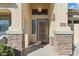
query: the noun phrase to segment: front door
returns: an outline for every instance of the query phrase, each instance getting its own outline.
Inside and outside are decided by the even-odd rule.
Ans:
[[[49,24],[48,19],[39,19],[37,22],[37,37],[38,41],[39,41],[43,42],[48,43],[48,33],[49,35],[48,31],[49,33],[48,26],[49,28],[48,24],[49,26],[48,22]]]

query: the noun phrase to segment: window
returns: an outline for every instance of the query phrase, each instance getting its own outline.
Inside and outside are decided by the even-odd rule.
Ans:
[[[8,30],[8,29],[11,24],[11,11],[8,9],[0,9],[0,32],[4,32]]]
[[[72,20],[68,20],[68,24],[71,24],[72,22]]]
[[[32,9],[32,15],[48,15],[48,9],[42,9],[41,13],[40,11],[39,13],[38,9]]]
[[[68,24],[72,24],[73,21],[73,24],[78,24],[79,22],[79,20],[68,20]]]
[[[68,15],[68,17],[73,17],[73,15]]]
[[[32,20],[32,34],[36,34],[36,20]]]
[[[74,20],[74,24],[75,24],[79,23],[79,20]]]
[[[4,32],[7,30],[8,30],[8,28],[10,24],[10,18],[8,17],[0,17],[0,33],[1,31]]]

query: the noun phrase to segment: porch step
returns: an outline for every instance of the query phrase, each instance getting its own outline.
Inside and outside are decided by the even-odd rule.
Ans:
[[[35,46],[41,44],[41,41],[38,41],[38,42],[27,47],[30,47]]]
[[[31,45],[26,48],[25,49],[25,55],[26,55],[34,51],[40,49],[38,48],[42,48],[41,43],[39,40],[37,43]]]

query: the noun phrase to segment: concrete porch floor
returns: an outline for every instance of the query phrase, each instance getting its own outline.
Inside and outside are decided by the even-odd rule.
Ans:
[[[73,56],[79,56],[79,44],[75,45],[74,53]]]
[[[42,45],[34,46],[32,47],[33,49],[32,50],[34,49],[34,51],[33,51],[27,54],[27,56],[57,56],[56,52],[55,52],[55,47],[50,45],[50,44],[45,45],[43,47],[40,47]],[[74,49],[74,53],[73,56],[79,56],[79,45],[76,45],[75,49]],[[39,47],[40,47],[40,48]],[[36,49],[36,50],[35,50]]]
[[[32,52],[26,55],[29,56],[55,56],[56,55],[54,50],[55,50],[54,46],[50,46],[50,44],[45,45],[44,47],[40,48],[39,49]]]

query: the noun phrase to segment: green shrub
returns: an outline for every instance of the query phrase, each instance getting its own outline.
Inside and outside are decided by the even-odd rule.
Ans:
[[[5,45],[6,44],[0,44],[0,56],[14,56],[15,55],[14,50],[14,49],[10,47]]]

